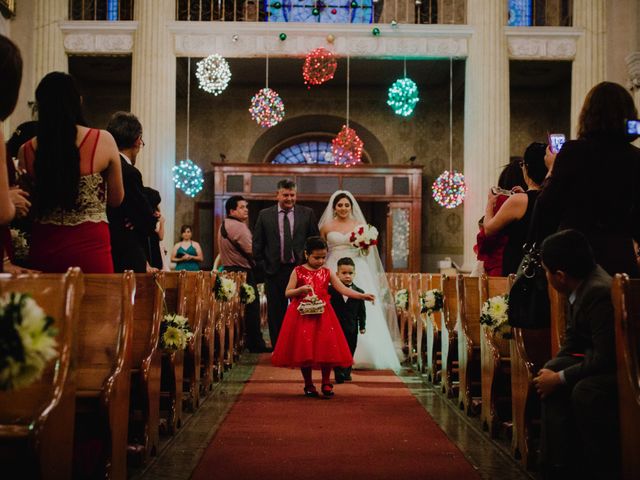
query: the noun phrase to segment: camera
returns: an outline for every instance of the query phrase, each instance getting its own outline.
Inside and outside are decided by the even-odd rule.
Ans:
[[[548,135],[548,142],[551,152],[555,154],[559,152],[566,140],[565,134],[560,133],[553,133]]]
[[[626,133],[629,135],[640,135],[640,120],[636,119],[626,120]]]

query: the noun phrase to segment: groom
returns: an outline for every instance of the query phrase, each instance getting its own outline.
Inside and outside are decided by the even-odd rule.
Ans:
[[[287,300],[285,296],[285,290],[293,268],[304,259],[303,249],[307,237],[319,235],[318,225],[313,210],[307,207],[296,205],[296,185],[293,181],[285,179],[278,182],[277,187],[277,205],[261,210],[258,215],[253,234],[253,257],[257,264],[262,267],[265,273],[265,290],[267,298],[269,332],[271,340],[272,347],[275,348],[280,329],[287,307]]]

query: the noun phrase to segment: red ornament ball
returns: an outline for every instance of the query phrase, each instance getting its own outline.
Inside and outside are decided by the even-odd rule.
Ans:
[[[305,84],[309,85],[319,85],[333,78],[337,67],[337,60],[334,54],[325,48],[320,47],[313,50],[306,56],[303,66],[303,76]]]
[[[362,157],[363,143],[354,130],[344,125],[343,125],[342,129],[332,142],[332,153],[335,165],[341,165],[347,167],[360,163]]]
[[[331,13],[335,15],[337,12],[337,11],[334,7],[331,11]]]

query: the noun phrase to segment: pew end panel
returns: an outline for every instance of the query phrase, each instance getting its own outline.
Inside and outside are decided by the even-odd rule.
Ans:
[[[478,413],[479,401],[481,395],[480,376],[480,311],[479,278],[458,275],[456,280],[458,296],[459,321],[457,325],[458,348],[459,382],[458,405],[467,415],[474,415]]]
[[[432,315],[426,317],[426,370],[427,380],[434,384],[440,383],[441,379],[442,360],[441,356],[442,344],[441,334],[442,316],[442,312],[437,312]],[[429,289],[437,289],[441,290],[442,286],[442,279],[440,274],[429,274]]]
[[[457,297],[456,277],[452,276],[442,275],[442,285],[441,289],[444,297],[444,307],[441,317],[442,321],[441,326],[441,360],[442,364],[441,375],[442,390],[448,398],[453,398],[457,399],[459,383],[458,380],[458,354],[457,325],[459,321],[459,317]]]
[[[65,479],[71,477],[73,468],[73,438],[75,414],[76,374],[74,359],[77,339],[76,332],[83,293],[82,273],[74,267],[65,274],[49,274],[10,276],[0,278],[0,294],[11,292],[29,293],[45,312],[55,319],[56,336],[58,356],[46,366],[41,378],[25,388],[7,392],[0,392],[0,461],[5,472],[10,472],[15,468],[19,468],[23,477],[31,476],[44,479]]]

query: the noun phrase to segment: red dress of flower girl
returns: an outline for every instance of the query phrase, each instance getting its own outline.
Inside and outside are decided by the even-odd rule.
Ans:
[[[330,278],[330,271],[324,267],[314,271],[308,269],[303,266],[297,266],[295,270],[297,277],[297,287],[304,285],[311,285],[316,295],[325,302],[324,313],[315,315],[301,315],[297,309],[302,297],[293,298],[287,310],[271,360],[274,366],[283,367],[311,367],[315,368],[340,366],[345,367],[351,366],[353,362],[352,356],[339,322],[331,305],[328,290]]]

